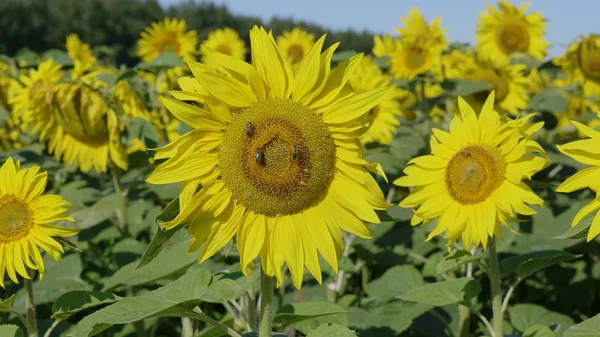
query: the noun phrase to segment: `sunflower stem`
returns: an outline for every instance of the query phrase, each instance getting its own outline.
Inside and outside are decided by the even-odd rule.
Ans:
[[[119,206],[117,212],[118,224],[118,228],[121,233],[127,233],[127,198],[123,190],[120,180],[120,175],[118,169],[115,165],[111,165],[111,173],[114,187],[118,198]]]
[[[26,317],[27,323],[28,337],[38,337],[37,323],[35,305],[33,291],[33,274],[34,273],[30,272],[30,278],[25,278],[24,283],[25,290],[26,310]]]
[[[194,331],[193,322],[191,318],[189,317],[183,317],[181,318],[182,324],[182,328],[181,337],[193,337],[194,335]]]
[[[272,327],[273,305],[273,296],[275,288],[275,279],[272,277],[267,275],[263,272],[261,275],[260,315],[259,330],[259,337],[272,337]]]
[[[500,279],[497,250],[496,249],[495,238],[491,238],[488,250],[490,262],[490,266],[488,274],[490,278],[492,300],[494,337],[503,337],[503,320],[502,303]]]

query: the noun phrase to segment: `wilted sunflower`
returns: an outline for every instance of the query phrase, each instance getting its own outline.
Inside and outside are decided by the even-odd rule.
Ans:
[[[406,97],[409,94],[398,88],[393,87],[379,104],[370,109],[366,117],[372,124],[368,131],[359,138],[363,144],[373,142],[377,142],[381,144],[388,144],[392,141],[395,134],[400,123],[398,117],[401,113],[399,99]],[[384,75],[380,69],[375,64],[369,56],[363,58],[358,67],[358,68],[350,78],[349,82],[356,93],[361,93],[384,87],[388,87],[391,79],[389,75]]]
[[[582,85],[585,96],[591,95],[600,96],[600,35],[592,34],[586,37],[580,37],[578,41],[570,44],[565,54],[553,60],[556,65],[560,66],[563,72],[567,74],[569,82],[578,83]]]
[[[525,53],[542,61],[546,55],[549,44],[544,39],[546,23],[541,13],[525,14],[525,10],[529,7],[530,3],[523,3],[519,9],[507,0],[498,4],[499,10],[490,5],[486,5],[489,13],[481,13],[476,35],[475,37],[477,41],[476,50],[483,58],[501,65],[507,63],[511,55],[517,53]]]
[[[201,45],[200,52],[203,56],[203,62],[206,62],[206,53],[214,52],[214,51],[231,56],[237,59],[243,60],[247,52],[246,47],[243,40],[241,40],[238,33],[234,30],[230,28],[224,28],[212,31]]]
[[[77,34],[71,34],[67,36],[66,47],[69,56],[73,61],[74,68],[73,71],[74,77],[78,77],[82,75],[86,72],[92,69],[96,63],[96,59],[92,53],[90,45],[86,44],[82,42]]]
[[[587,138],[562,145],[556,145],[559,151],[577,161],[591,166],[571,176],[556,189],[557,192],[568,193],[585,188],[589,188],[596,193],[596,197],[592,201],[584,206],[575,216],[571,225],[575,226],[584,219],[600,209],[600,199],[598,195],[600,184],[600,161],[599,157],[600,151],[600,132],[597,131],[577,121],[570,122]],[[594,217],[587,236],[587,241],[590,241],[600,233],[600,211]]]
[[[141,33],[141,37],[138,41],[138,56],[145,62],[150,62],[155,59],[158,55],[164,52],[173,52],[183,58],[191,58],[196,50],[196,46],[198,42],[197,37],[197,33],[195,30],[187,31],[186,21],[173,18],[166,18],[162,21],[158,22],[154,22]]]
[[[503,113],[507,112],[513,115],[517,115],[521,109],[527,109],[529,98],[527,89],[528,79],[524,73],[525,69],[525,65],[519,64],[506,64],[501,66],[496,64],[479,59],[479,60],[465,64],[461,70],[463,78],[473,79],[490,83],[495,93],[495,99],[496,109]],[[490,92],[482,92],[465,98],[474,109],[480,110],[484,102],[488,96]]]
[[[294,65],[299,65],[304,58],[311,49],[315,43],[315,38],[313,34],[311,34],[299,27],[295,27],[290,31],[284,31],[277,39],[277,44],[279,49],[286,58]]]
[[[401,20],[405,25],[407,27],[397,27],[396,31],[400,34],[400,38],[405,41],[411,41],[420,44],[428,44],[436,48],[445,49],[447,40],[448,40],[445,36],[446,29],[440,28],[441,23],[441,19],[438,15],[429,25],[423,16],[422,16],[417,7],[412,7],[407,17],[402,17]]]
[[[515,213],[529,215],[536,212],[526,204],[542,205],[543,201],[521,180],[532,176],[549,164],[540,145],[529,137],[533,132],[541,127],[540,123],[530,126],[525,125],[526,119],[502,122],[498,113],[494,111],[494,93],[492,92],[486,101],[479,115],[460,97],[458,101],[460,113],[451,120],[449,133],[435,128],[430,143],[432,154],[412,159],[404,170],[405,175],[394,181],[394,185],[415,187],[414,191],[399,203],[401,207],[416,208],[411,224],[428,223],[437,218],[436,229],[427,237],[430,239],[445,232],[445,236],[451,243],[461,237],[465,248],[481,245],[485,248],[490,237],[501,235],[498,224],[508,226],[507,221],[514,219]]]
[[[383,174],[380,165],[369,163],[362,159],[362,149],[357,140],[367,129],[366,113],[384,99],[389,89],[382,88],[355,95],[347,85],[347,81],[360,62],[361,54],[351,58],[334,69],[330,69],[330,61],[338,43],[321,53],[324,36],[317,41],[295,73],[277,46],[271,33],[255,26],[250,32],[252,64],[218,53],[208,55],[212,62],[219,65],[218,71],[195,62],[188,63],[197,83],[196,90],[188,93],[191,100],[202,95],[206,103],[204,108],[167,98],[163,101],[171,112],[194,129],[170,144],[157,150],[156,159],[169,159],[157,168],[146,181],[155,184],[182,183],[179,216],[164,225],[169,229],[187,222],[192,240],[189,252],[202,247],[200,262],[212,256],[236,234],[242,272],[246,273],[258,254],[264,273],[276,277],[279,285],[283,282],[282,270],[285,263],[289,267],[294,285],[300,288],[305,265],[318,282],[322,281],[318,252],[337,273],[337,262],[342,250],[341,229],[368,239],[373,236],[363,221],[379,223],[375,210],[388,208],[376,182],[367,169]],[[187,95],[183,90],[178,97]]]
[[[10,156],[0,168],[0,286],[4,287],[5,272],[13,282],[18,283],[17,275],[30,279],[27,268],[38,270],[41,279],[44,274],[44,263],[39,248],[43,248],[55,261],[60,261],[60,253],[64,253],[62,246],[52,236],[70,237],[77,234],[78,230],[63,228],[51,224],[58,221],[73,221],[73,219],[63,214],[67,210],[63,207],[70,205],[59,195],[42,195],[47,184],[47,172],[39,173],[39,166],[35,166],[25,169],[20,169],[20,162],[14,162]]]

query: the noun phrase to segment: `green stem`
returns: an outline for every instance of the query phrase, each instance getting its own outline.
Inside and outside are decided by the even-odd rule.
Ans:
[[[260,312],[259,333],[259,337],[272,337],[272,327],[273,305],[273,296],[275,288],[275,279],[267,275],[263,272],[261,276],[261,292],[260,305],[261,309]]]
[[[470,308],[467,306],[463,304],[459,304],[458,306],[459,316],[459,336],[462,337],[469,337],[470,335]]]
[[[119,206],[117,212],[118,224],[118,228],[121,233],[127,233],[127,197],[123,189],[120,181],[120,177],[119,168],[114,165],[111,165],[111,173],[114,187],[118,198]]]
[[[491,238],[488,250],[490,262],[490,266],[488,274],[490,278],[492,299],[493,319],[494,337],[503,337],[503,323],[502,302],[499,270],[498,259],[498,255],[496,249],[495,238]]]
[[[198,319],[214,326],[222,330],[232,337],[241,337],[241,335],[231,328],[226,326],[204,314],[200,308],[196,307],[193,311],[196,315],[193,317]]]
[[[181,322],[182,320],[182,328],[181,337],[193,337],[194,335],[194,331],[192,319],[189,317],[182,317]]]
[[[26,301],[26,319],[28,323],[27,325],[28,333],[28,337],[38,337],[37,323],[35,305],[33,291],[33,273],[30,272],[30,279],[25,278],[24,282]]]
[[[256,331],[257,329],[257,320],[256,305],[254,297],[254,291],[252,291],[247,294],[248,300],[248,319],[251,331]]]
[[[139,337],[146,337],[146,332],[144,322],[145,321],[141,320],[133,323],[136,331],[136,336]]]

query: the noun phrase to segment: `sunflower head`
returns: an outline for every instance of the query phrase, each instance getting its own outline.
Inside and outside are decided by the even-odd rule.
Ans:
[[[202,247],[200,263],[213,255],[236,235],[242,272],[247,273],[258,255],[265,274],[276,277],[282,285],[284,265],[288,265],[294,286],[301,287],[305,265],[318,282],[322,281],[319,253],[335,271],[342,250],[341,229],[365,238],[373,236],[363,221],[379,223],[375,210],[388,207],[376,182],[367,170],[382,173],[380,165],[366,162],[362,157],[362,147],[356,140],[369,128],[367,113],[384,99],[389,89],[382,86],[356,95],[347,82],[361,61],[360,54],[331,69],[330,62],[338,43],[322,52],[324,36],[317,40],[295,72],[271,35],[262,28],[255,27],[250,31],[252,64],[218,53],[207,54],[213,67],[194,62],[187,62],[195,78],[184,81],[183,91],[176,93],[179,98],[192,101],[200,99],[206,103],[202,107],[167,98],[162,101],[176,117],[190,125],[194,129],[158,151],[155,159],[166,159],[146,181],[155,184],[182,183],[179,216],[164,225],[168,229],[187,223],[191,237],[190,252]]]
[[[196,31],[187,29],[186,21],[174,18],[166,18],[162,21],[158,22],[154,22],[141,33],[141,37],[138,41],[138,56],[145,62],[149,62],[153,60],[160,54],[164,52],[173,52],[183,58],[191,58],[194,54],[198,40]]]
[[[372,51],[375,56],[380,57],[389,57],[394,54],[398,47],[399,41],[390,35],[384,35],[382,36],[374,36],[374,46]]]
[[[222,54],[228,55],[237,59],[244,60],[247,50],[244,41],[240,39],[239,35],[235,30],[226,27],[226,28],[214,30],[208,36],[206,40],[202,42],[200,52],[203,56],[203,62],[207,63],[205,55],[215,51]]]
[[[543,201],[521,180],[528,178],[550,164],[541,146],[530,138],[533,132],[540,128],[539,124],[527,125],[527,119],[501,121],[500,115],[494,110],[494,94],[492,91],[478,115],[462,97],[458,102],[460,113],[451,120],[449,132],[433,128],[433,135],[431,139],[431,154],[412,159],[404,171],[406,175],[393,182],[397,185],[415,188],[407,198],[400,202],[400,206],[416,209],[411,224],[429,223],[437,218],[437,225],[428,240],[443,233],[450,243],[461,238],[465,249],[469,249],[473,245],[486,247],[489,238],[500,234],[499,225],[508,226],[507,221],[515,219],[516,214],[530,215],[536,212],[526,204],[542,205]]]
[[[421,74],[429,72],[439,72],[441,64],[441,50],[436,48],[431,48],[432,46],[428,44],[422,44],[415,41],[407,40],[401,40],[397,45],[394,52],[391,56],[390,67],[390,73],[395,77],[403,79],[411,79]]]
[[[435,17],[430,26],[421,14],[417,7],[412,7],[409,13],[408,17],[402,17],[401,20],[405,25],[405,27],[399,27],[395,29],[400,35],[401,39],[407,41],[411,41],[414,43],[422,45],[429,45],[435,48],[445,49],[447,40],[445,36],[446,29],[440,28],[441,22],[441,17]]]
[[[86,44],[82,42],[77,34],[70,34],[67,38],[66,43],[66,47],[69,57],[73,60],[74,68],[74,77],[78,77],[82,75],[86,72],[90,70],[94,67],[96,63],[96,59],[92,53],[90,45]]]
[[[77,234],[78,230],[63,228],[52,224],[58,221],[73,221],[73,219],[63,214],[69,204],[59,195],[42,195],[47,184],[47,172],[41,173],[38,165],[21,170],[19,161],[15,162],[9,157],[0,168],[0,286],[5,287],[4,278],[6,274],[13,282],[18,283],[18,275],[29,279],[28,268],[39,271],[41,279],[44,273],[44,264],[39,249],[41,248],[58,262],[60,258],[60,253],[64,253],[62,246],[53,237],[68,237]]]
[[[571,44],[563,55],[553,60],[556,65],[560,66],[563,72],[566,73],[570,82],[578,82],[583,86],[584,95],[589,95],[600,96],[600,35],[592,34],[591,35],[579,38],[579,40]]]
[[[315,36],[299,27],[295,27],[290,31],[284,31],[277,39],[277,44],[279,49],[292,65],[299,65],[315,43]]]
[[[542,61],[546,55],[549,44],[544,39],[546,23],[543,17],[540,13],[524,14],[530,3],[525,3],[518,8],[512,4],[507,0],[503,2],[498,2],[498,10],[491,5],[487,5],[488,12],[480,14],[476,37],[477,42],[476,50],[481,56],[487,60],[500,64],[507,63],[511,55],[517,53],[525,53]]]

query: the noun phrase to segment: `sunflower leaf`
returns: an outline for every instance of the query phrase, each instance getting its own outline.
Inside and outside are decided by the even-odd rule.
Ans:
[[[444,257],[437,267],[437,272],[435,276],[449,271],[462,265],[472,262],[476,262],[480,260],[483,254],[472,255],[470,252],[462,250],[455,250],[448,255]]]
[[[10,312],[12,309],[12,304],[14,300],[15,296],[15,294],[4,300],[0,301],[0,312]]]
[[[503,272],[507,274],[516,273],[519,278],[523,279],[539,271],[552,265],[573,260],[580,257],[564,251],[550,250],[540,251],[512,257],[506,258],[501,261],[501,267]]]
[[[455,97],[462,96],[466,96],[481,92],[492,90],[493,86],[488,82],[470,79],[447,79],[442,82],[441,86],[445,91],[447,95]]]
[[[585,220],[580,223],[574,227],[572,227],[563,233],[555,237],[555,239],[581,239],[586,238],[590,227],[592,223],[592,218]]]
[[[468,277],[456,279],[428,284],[418,287],[398,296],[401,299],[405,301],[423,303],[435,306],[442,306],[461,302],[474,297],[481,291],[481,287],[477,292],[477,286],[473,283],[469,285],[472,282],[476,282],[478,281]]]
[[[582,322],[578,324],[572,326],[565,331],[563,335],[565,337],[600,337],[600,314],[597,315]]]
[[[22,337],[25,335],[19,326],[10,324],[11,325],[0,325],[0,336],[5,337]]]
[[[346,314],[346,310],[342,307],[332,302],[320,301],[313,301],[311,302],[304,302],[289,304],[279,308],[274,318],[273,325],[279,330],[283,329],[288,326],[297,323],[311,319],[327,316],[331,316],[341,314]]]
[[[322,324],[308,334],[307,337],[351,337],[357,335],[353,331],[345,327],[338,324]]]
[[[541,325],[534,325],[528,329],[523,333],[523,337],[555,337],[555,335],[549,327]]]
[[[97,291],[71,291],[60,296],[54,303],[52,309],[53,313],[51,317],[54,319],[64,320],[76,313],[87,309],[105,304],[113,303],[122,297],[110,293]]]
[[[518,304],[509,308],[508,312],[511,324],[519,331],[524,332],[534,326],[539,325],[550,327],[552,327],[552,329],[558,337],[562,336],[566,329],[575,323],[570,317],[560,313],[551,311],[541,306],[533,304]]]

